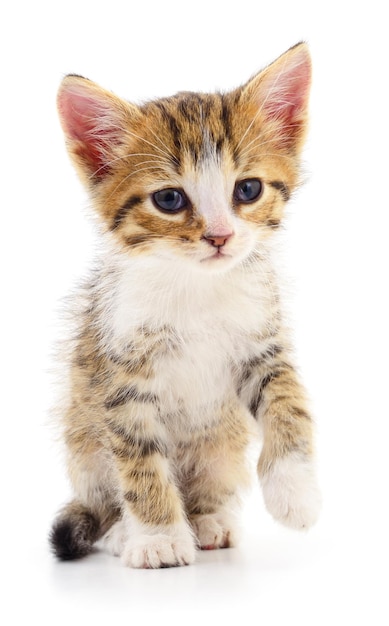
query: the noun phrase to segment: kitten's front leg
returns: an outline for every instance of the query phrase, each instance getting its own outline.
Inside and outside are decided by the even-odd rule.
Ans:
[[[263,428],[263,447],[258,465],[258,472],[267,508],[274,518],[286,525],[298,529],[307,529],[316,522],[320,509],[321,499],[316,479],[313,455],[313,423],[306,406],[305,394],[293,367],[280,352],[279,358],[265,374],[262,370],[255,397],[252,400],[252,409],[258,418]]]
[[[192,532],[184,514],[180,495],[169,467],[166,446],[161,433],[149,426],[153,422],[150,415],[153,411],[152,403],[148,402],[149,406],[142,407],[147,413],[148,433],[143,429],[130,428],[120,421],[120,416],[116,415],[116,420],[111,417],[107,420],[110,443],[118,473],[120,487],[123,503],[123,518],[110,532],[108,543],[112,545],[114,553],[120,553],[125,565],[137,568],[156,568],[190,564],[195,559],[195,544]],[[132,402],[132,409],[139,410],[141,394]]]

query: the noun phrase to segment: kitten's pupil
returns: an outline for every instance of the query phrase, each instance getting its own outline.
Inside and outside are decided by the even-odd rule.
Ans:
[[[174,189],[168,188],[170,189],[165,189],[155,192],[152,197],[154,202],[158,209],[169,212],[176,212],[185,208],[187,204],[187,200],[185,194],[181,191]]]
[[[258,179],[247,179],[236,183],[234,195],[236,200],[240,202],[247,203],[251,202],[259,198],[263,188],[261,181]]]

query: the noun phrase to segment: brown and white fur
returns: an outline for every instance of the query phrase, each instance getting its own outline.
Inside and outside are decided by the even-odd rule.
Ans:
[[[261,431],[263,443],[257,469],[267,508],[276,520],[296,529],[309,528],[317,518],[320,499],[315,478],[313,454],[313,426],[303,390],[294,367],[280,306],[276,275],[272,263],[272,242],[283,215],[285,204],[299,182],[299,158],[306,130],[310,69],[309,53],[305,44],[295,46],[240,88],[225,94],[182,93],[138,106],[122,100],[81,76],[66,76],[59,90],[58,107],[70,155],[89,192],[103,231],[101,260],[82,293],[77,311],[77,327],[70,355],[70,391],[63,410],[62,422],[74,499],[57,515],[51,535],[52,548],[60,559],[78,558],[90,552],[94,543],[103,536],[106,546],[129,566],[152,568],[193,563],[196,549],[228,548],[237,542],[236,517],[240,489],[248,484],[247,449],[256,428]]]

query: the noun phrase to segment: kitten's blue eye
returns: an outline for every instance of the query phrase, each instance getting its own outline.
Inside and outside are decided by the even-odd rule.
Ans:
[[[235,186],[234,195],[235,200],[241,203],[249,203],[254,201],[259,198],[263,190],[263,186],[261,180],[257,179],[248,179],[237,182]]]
[[[154,203],[157,207],[159,209],[163,211],[172,213],[177,212],[183,209],[187,206],[188,202],[186,196],[182,191],[172,188],[168,188],[155,192],[152,196]]]

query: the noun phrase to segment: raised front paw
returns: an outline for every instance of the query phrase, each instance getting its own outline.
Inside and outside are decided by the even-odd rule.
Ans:
[[[127,542],[122,553],[122,559],[125,565],[130,567],[137,568],[152,569],[188,565],[194,562],[195,558],[195,543],[188,529],[183,530],[163,533],[138,535],[136,538],[130,538]]]
[[[321,496],[316,480],[314,468],[310,461],[303,460],[297,455],[291,454],[276,461],[268,471],[260,476],[266,507],[273,517],[285,525],[297,529],[309,529],[317,520],[321,506]]]

